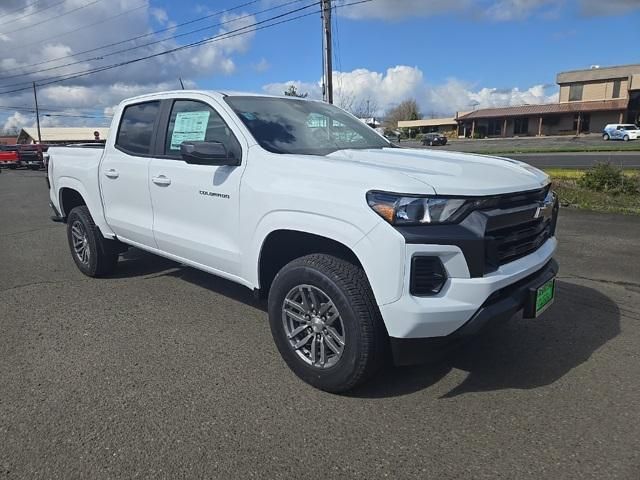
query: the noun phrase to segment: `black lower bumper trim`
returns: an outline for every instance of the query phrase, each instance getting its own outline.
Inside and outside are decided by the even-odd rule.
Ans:
[[[551,259],[544,267],[530,275],[493,293],[467,322],[456,331],[447,336],[428,338],[400,338],[390,337],[390,343],[395,365],[410,365],[422,363],[437,358],[452,346],[467,338],[480,332],[485,326],[507,320],[524,308],[529,297],[531,289],[539,286],[556,275],[560,269],[555,259]]]

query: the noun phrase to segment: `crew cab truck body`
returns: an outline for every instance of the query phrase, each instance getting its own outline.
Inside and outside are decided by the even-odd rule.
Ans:
[[[267,297],[273,339],[286,362],[297,375],[314,386],[330,391],[346,391],[373,375],[390,350],[397,364],[420,362],[439,343],[474,333],[483,325],[523,310],[531,318],[552,303],[557,263],[553,260],[558,203],[545,173],[518,161],[485,156],[397,148],[355,118],[335,107],[309,100],[199,91],[175,91],[127,99],[118,107],[104,148],[51,147],[48,174],[54,219],[66,222],[71,254],[81,271],[90,276],[106,275],[116,267],[118,254],[131,245],[239,283]]]

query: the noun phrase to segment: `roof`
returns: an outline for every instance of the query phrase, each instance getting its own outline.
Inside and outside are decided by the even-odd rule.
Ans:
[[[621,78],[624,78],[634,74],[640,74],[640,64],[632,64],[628,65],[624,65],[608,67],[601,67],[586,69],[561,72],[557,74],[557,83],[560,84],[578,82],[583,82]]]
[[[498,108],[480,109],[459,117],[460,120],[467,120],[481,118],[488,118],[553,114],[600,111],[623,110],[627,108],[627,99],[560,103],[550,104],[528,105]]]
[[[73,141],[94,141],[94,132],[98,131],[102,140],[106,139],[108,135],[109,129],[108,127],[44,127],[40,129],[41,133],[42,142]],[[38,139],[38,133],[37,128],[23,128],[20,137],[23,131],[25,133],[35,141]]]
[[[398,128],[424,127],[428,127],[445,125],[449,125],[453,126],[457,125],[456,119],[451,117],[445,118],[434,118],[417,120],[405,121],[398,121]]]

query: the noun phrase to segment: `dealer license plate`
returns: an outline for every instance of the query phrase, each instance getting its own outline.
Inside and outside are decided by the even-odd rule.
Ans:
[[[538,288],[536,292],[535,316],[537,317],[553,303],[555,296],[555,277]]]

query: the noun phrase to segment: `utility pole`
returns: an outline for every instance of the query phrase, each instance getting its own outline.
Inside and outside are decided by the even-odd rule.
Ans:
[[[38,143],[40,144],[42,143],[41,136],[40,124],[39,115],[39,111],[37,98],[36,85],[34,80],[33,84],[33,88],[35,104],[36,114],[37,127],[38,137]]]
[[[331,13],[331,0],[321,0],[322,8],[323,31],[324,45],[324,66],[325,88],[325,99],[328,103],[333,104],[333,90],[332,67],[332,36]]]

